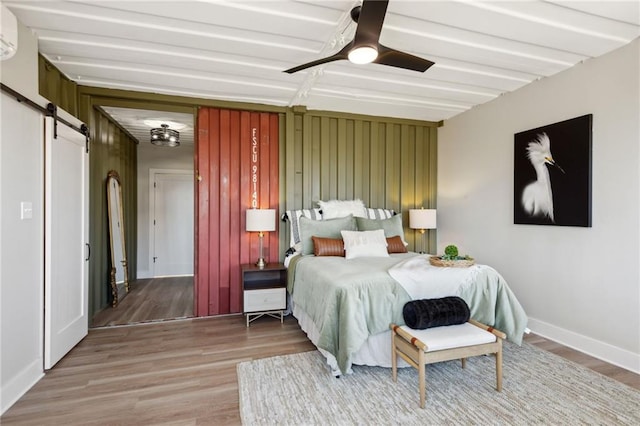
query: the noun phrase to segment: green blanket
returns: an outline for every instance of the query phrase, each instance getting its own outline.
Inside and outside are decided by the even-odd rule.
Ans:
[[[290,262],[287,287],[294,303],[308,314],[320,334],[316,346],[334,355],[342,372],[349,371],[352,356],[371,335],[388,331],[390,322],[403,325],[402,308],[411,298],[401,285],[389,275],[388,270],[397,263],[416,255],[415,253],[391,255],[387,258],[360,258],[347,260],[340,257],[295,256]],[[472,318],[506,332],[511,340],[520,344],[526,323],[526,315],[500,275],[491,268],[485,267],[472,283],[461,287],[458,295],[464,299],[470,307]]]
[[[482,323],[489,325],[505,333],[509,341],[521,345],[524,332],[527,326],[528,318],[524,310],[502,276],[492,268],[485,265],[481,265],[480,271],[473,281],[461,287],[456,295],[464,299],[470,309],[470,317]]]

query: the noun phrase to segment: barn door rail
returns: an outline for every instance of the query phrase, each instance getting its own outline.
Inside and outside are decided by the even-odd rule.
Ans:
[[[86,142],[86,152],[89,152],[89,142],[90,140],[88,127],[84,124],[79,127],[74,125],[62,118],[58,117],[57,112],[57,106],[50,102],[47,107],[43,107],[30,99],[2,83],[0,83],[0,89],[4,92],[15,98],[18,102],[23,103],[47,116],[53,117],[54,121],[54,139],[57,139],[57,121],[61,122],[70,128],[84,135]]]

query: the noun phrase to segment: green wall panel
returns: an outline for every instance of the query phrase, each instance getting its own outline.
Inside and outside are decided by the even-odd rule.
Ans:
[[[361,198],[368,207],[389,208],[401,213],[405,227],[405,234],[411,250],[421,248],[420,235],[408,227],[408,209],[421,207],[436,208],[437,148],[437,123],[423,122],[390,118],[370,117],[327,112],[301,111],[287,114],[286,142],[282,145],[284,178],[281,182],[285,209],[313,208],[318,200]],[[435,231],[429,231],[426,240],[428,251],[435,252]],[[285,225],[281,229],[281,241],[285,242],[283,249],[288,246],[288,229]]]
[[[69,113],[77,117],[78,116],[77,95],[77,84],[69,79],[64,75],[53,65],[40,55],[38,58],[39,62],[39,91],[41,95]]]
[[[129,280],[136,280],[137,263],[137,156],[136,141],[131,138],[100,111],[89,107],[91,100],[85,97],[80,103],[87,106],[80,118],[89,126],[91,137],[90,166],[90,231],[89,235],[92,253],[89,269],[89,309],[91,317],[110,303],[110,272],[111,266],[107,209],[106,180],[109,170],[115,170],[120,176],[122,186],[126,252],[128,262]]]

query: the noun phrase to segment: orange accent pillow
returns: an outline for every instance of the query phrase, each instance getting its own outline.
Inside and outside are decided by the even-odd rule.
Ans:
[[[338,256],[345,257],[344,244],[342,239],[323,238],[321,237],[312,236],[314,251],[314,256]]]
[[[406,253],[408,252],[406,247],[403,242],[400,236],[392,236],[394,237],[390,237],[386,238],[387,242],[387,249],[388,253]]]

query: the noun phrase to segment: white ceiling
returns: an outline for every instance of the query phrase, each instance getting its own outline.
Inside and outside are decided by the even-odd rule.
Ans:
[[[435,65],[424,74],[375,64],[355,65],[345,61],[335,62],[290,75],[282,70],[331,54],[351,39],[356,25],[349,19],[349,11],[358,1],[208,1],[2,1],[22,22],[38,34],[40,52],[71,79],[84,85],[275,105],[305,105],[309,108],[436,121],[447,119],[482,103],[625,45],[640,35],[640,1],[418,1],[390,0],[380,40],[382,44],[434,61]]]
[[[194,132],[193,115],[189,114],[158,111],[154,111],[126,108],[104,106],[100,108],[110,116],[123,127],[142,144],[148,144],[150,141],[150,129],[159,127],[163,124],[169,125],[169,128],[179,131],[180,135],[180,143],[183,145],[194,145]],[[165,149],[165,147],[156,147],[160,149]]]

